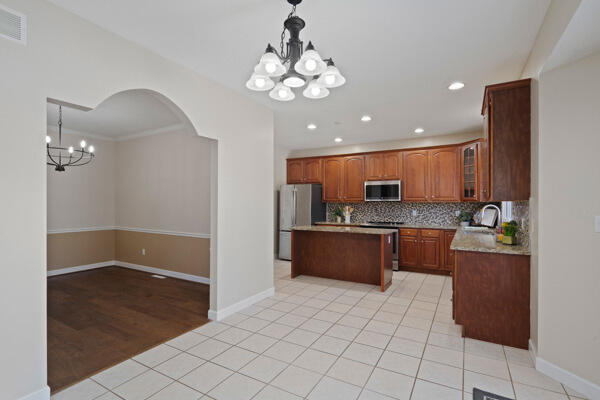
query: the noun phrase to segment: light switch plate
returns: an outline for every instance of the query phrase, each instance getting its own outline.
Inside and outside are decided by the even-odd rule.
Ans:
[[[595,216],[595,232],[600,233],[600,216]]]
[[[416,210],[412,210],[412,216],[417,216],[417,211]]]

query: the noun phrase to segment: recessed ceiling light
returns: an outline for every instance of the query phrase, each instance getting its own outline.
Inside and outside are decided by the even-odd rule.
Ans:
[[[339,137],[337,137],[333,140],[337,143],[339,143],[343,141],[343,139]]]
[[[307,129],[312,130],[316,129],[318,127],[313,123],[311,123],[307,125]]]
[[[419,134],[423,133],[424,131],[424,129],[420,127],[418,129],[417,127],[414,131],[414,133]]]
[[[463,88],[465,86],[463,82],[457,81],[452,83],[448,86],[449,91],[450,90],[459,90]]]
[[[372,120],[371,116],[367,115],[363,115],[361,118],[361,121],[366,122],[368,122]]]

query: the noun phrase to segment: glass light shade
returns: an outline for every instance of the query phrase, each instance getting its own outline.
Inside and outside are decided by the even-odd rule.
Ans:
[[[93,145],[90,145],[88,149],[88,150],[90,153],[94,153],[95,149]]]
[[[321,85],[316,80],[312,80],[308,85],[306,89],[303,91],[303,95],[308,98],[313,99],[320,99],[329,96],[329,90]]]
[[[271,77],[277,77],[281,76],[286,73],[286,68],[281,62],[278,56],[272,52],[265,52],[256,66],[254,70],[257,74],[266,76]]]
[[[295,64],[294,68],[297,72],[302,74],[306,76],[310,76],[319,75],[326,71],[327,67],[326,63],[323,61],[317,51],[313,49],[307,49],[302,55],[299,61]]]
[[[285,85],[280,82],[269,92],[269,96],[273,99],[280,101],[290,101],[294,99],[295,95],[289,87]]]
[[[346,79],[342,76],[337,67],[333,65],[329,65],[324,73],[318,78],[318,82],[325,87],[329,88],[333,88],[341,86],[346,82]]]
[[[306,82],[305,77],[304,79],[301,75],[294,73],[288,73],[290,74],[286,74],[283,78],[283,84],[291,88],[296,88],[304,86]]]
[[[51,137],[47,135],[45,139],[47,144],[51,143]]]
[[[86,146],[86,141],[84,140],[83,139],[80,143],[80,147],[83,148],[87,147]]]
[[[246,87],[251,90],[258,91],[266,91],[271,89],[276,85],[271,78],[265,75],[259,75],[255,72],[246,83]]]
[[[71,145],[68,149],[68,153],[72,154],[74,151],[73,145],[72,147]]]

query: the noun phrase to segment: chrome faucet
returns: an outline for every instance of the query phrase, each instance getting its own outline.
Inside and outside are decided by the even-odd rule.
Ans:
[[[488,204],[484,206],[482,210],[482,219],[483,217],[486,209],[491,207],[496,209],[498,211],[498,215],[497,219],[496,230],[498,227],[502,227],[502,213],[501,209],[497,206],[493,204]]]

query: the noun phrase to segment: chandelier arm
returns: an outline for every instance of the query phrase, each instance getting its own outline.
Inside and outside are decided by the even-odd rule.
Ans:
[[[53,164],[48,163],[48,165],[52,165],[57,166],[59,165],[54,159],[50,153],[50,146],[47,146],[47,154],[50,159],[53,163]]]
[[[83,166],[89,164],[93,159],[93,154],[90,153],[90,158],[85,160],[82,163],[78,164],[73,164],[69,166]]]
[[[80,150],[76,150],[76,151],[81,153],[80,158],[73,162],[71,162],[72,155],[71,158],[70,156],[69,163],[65,165],[70,166],[75,166],[76,163],[80,161],[83,157],[84,153],[84,151]]]

